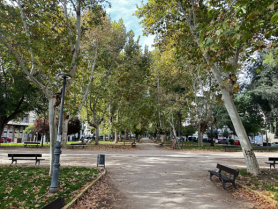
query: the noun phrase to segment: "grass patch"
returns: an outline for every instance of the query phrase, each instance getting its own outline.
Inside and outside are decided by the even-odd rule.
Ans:
[[[275,200],[278,201],[278,171],[275,169],[261,169],[260,174],[257,176],[252,176],[251,174],[247,173],[247,169],[236,169],[240,171],[240,174],[238,178],[238,182],[243,185],[249,187],[250,189],[258,191],[265,195],[270,197]]]
[[[80,191],[82,187],[94,180],[97,176],[98,170],[93,168],[81,167],[60,167],[59,174],[59,192],[54,194],[48,193],[52,178],[48,176],[49,167],[43,167],[39,166],[33,167],[11,166],[0,166],[0,208],[40,208],[60,196],[64,196],[66,204],[70,202]]]
[[[198,146],[198,143],[196,142],[183,142],[183,146],[181,141],[180,143],[181,149],[190,150],[211,150],[224,151],[223,144],[215,144],[214,146],[210,146],[210,143],[203,143],[203,146],[202,147]],[[166,141],[165,143],[164,141],[164,145],[168,145],[171,146],[171,145],[170,141]],[[241,150],[241,146],[238,146],[239,150]],[[178,149],[178,145],[176,145],[176,149]],[[235,146],[237,146],[236,144]]]

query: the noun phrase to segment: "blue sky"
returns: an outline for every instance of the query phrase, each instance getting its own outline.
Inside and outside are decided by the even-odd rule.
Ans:
[[[139,42],[142,47],[144,47],[144,45],[148,45],[150,50],[152,50],[151,46],[153,43],[154,36],[150,35],[147,37],[148,36],[143,36],[143,29],[141,25],[139,24],[140,20],[135,16],[132,16],[133,12],[134,14],[136,10],[136,4],[141,5],[141,0],[110,0],[111,4],[111,8],[107,8],[107,13],[110,14],[111,19],[117,21],[122,18],[127,29],[127,31],[133,30],[134,31],[136,40],[139,35],[140,35],[140,42]],[[146,1],[148,0],[143,0],[144,3],[148,2]]]

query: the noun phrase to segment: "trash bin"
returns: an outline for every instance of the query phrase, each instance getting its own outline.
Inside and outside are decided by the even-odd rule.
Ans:
[[[101,154],[98,154],[97,159],[97,167],[102,166],[105,168],[105,155]]]

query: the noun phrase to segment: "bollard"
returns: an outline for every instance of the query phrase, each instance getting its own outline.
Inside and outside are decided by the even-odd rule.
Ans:
[[[104,167],[105,169],[105,155],[101,154],[98,154],[97,159],[97,167],[99,167],[99,165]]]

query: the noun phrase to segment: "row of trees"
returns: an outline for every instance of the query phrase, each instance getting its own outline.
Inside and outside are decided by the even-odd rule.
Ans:
[[[108,132],[119,132],[123,130],[134,130],[142,124],[147,124],[147,118],[141,117],[141,112],[146,111],[144,100],[147,93],[146,86],[150,56],[147,47],[143,52],[139,44],[139,39],[134,41],[134,32],[126,30],[122,20],[115,22],[105,15],[105,8],[110,6],[109,2],[101,0],[97,1],[91,0],[67,1],[28,1],[22,0],[6,1],[2,0],[0,4],[0,48],[2,85],[1,92],[6,104],[2,103],[3,109],[1,124],[2,131],[7,122],[19,115],[19,109],[25,112],[37,110],[37,114],[48,119],[51,148],[50,175],[52,174],[52,168],[54,157],[53,153],[57,135],[57,123],[61,94],[61,83],[56,74],[65,73],[71,75],[73,79],[67,82],[63,123],[63,133],[62,146],[67,142],[68,122],[79,115],[82,122],[87,121],[95,130],[97,135],[94,143],[98,144],[98,132],[100,124]],[[13,106],[8,105],[12,103],[8,99],[14,100]],[[25,108],[27,104],[32,106]],[[39,106],[35,106],[37,102]]]
[[[38,109],[38,114],[45,114],[44,108],[48,102],[48,117],[51,147],[50,175],[52,174],[53,154],[57,133],[57,120],[61,95],[61,84],[56,75],[62,72],[70,75],[74,78],[67,83],[63,127],[63,136],[62,145],[66,144],[69,121],[79,115],[82,122],[87,122],[96,132],[96,145],[100,128],[107,134],[114,133],[116,143],[118,133],[124,131],[138,134],[147,131],[170,131],[172,136],[177,136],[179,122],[187,120],[197,128],[199,136],[198,144],[202,147],[202,134],[208,126],[212,126],[218,116],[226,119],[241,141],[242,148],[248,170],[256,176],[259,172],[259,167],[244,127],[255,120],[259,127],[261,123],[261,109],[266,117],[274,117],[275,99],[267,96],[259,83],[264,83],[265,64],[275,66],[275,51],[265,53],[265,61],[261,60],[258,68],[253,64],[246,66],[253,80],[250,85],[245,87],[244,94],[239,94],[240,87],[237,81],[237,76],[244,61],[248,60],[255,51],[260,51],[267,46],[271,48],[275,47],[276,38],[272,38],[276,31],[276,4],[269,0],[263,2],[249,1],[216,0],[206,1],[177,1],[151,0],[137,9],[136,14],[141,19],[146,34],[156,34],[156,49],[150,53],[146,47],[142,50],[132,31],[127,31],[122,20],[114,23],[105,13],[105,7],[110,6],[109,2],[101,0],[55,1],[34,1],[16,0],[7,2],[2,0],[0,4],[0,25],[1,71],[6,78],[1,89],[4,96],[9,83],[14,92],[16,88],[16,75],[20,75],[20,82],[25,81],[25,85],[33,89],[22,91],[27,94],[22,100],[34,105],[33,100],[40,106],[32,106],[30,110]],[[268,100],[268,106],[252,105],[256,98]],[[13,113],[13,109],[9,110],[6,105],[3,109],[8,112],[0,114],[9,118]],[[268,92],[275,92],[274,86]],[[20,101],[20,95],[15,101]],[[192,131],[192,126],[187,128]]]
[[[235,104],[234,99],[238,100],[239,103],[248,102],[248,92],[243,96],[235,97],[235,93],[238,93],[240,87],[237,81],[237,76],[241,68],[242,63],[252,56],[257,51],[262,52],[262,48],[271,48],[276,47],[277,38],[274,38],[276,34],[277,14],[277,3],[272,1],[248,1],[218,0],[204,1],[200,0],[180,1],[149,0],[149,2],[137,7],[136,15],[140,18],[146,35],[151,34],[156,35],[156,46],[159,55],[173,53],[172,58],[160,56],[158,60],[174,65],[170,67],[183,75],[189,78],[185,81],[174,77],[176,74],[168,74],[169,78],[164,79],[165,83],[160,80],[160,86],[156,89],[161,89],[168,84],[173,87],[177,86],[173,81],[180,82],[180,91],[171,92],[170,88],[163,89],[167,103],[162,95],[158,105],[163,102],[163,110],[158,108],[158,119],[163,113],[175,133],[173,122],[174,113],[182,109],[186,116],[193,120],[198,128],[199,136],[199,145],[202,145],[202,139],[201,134],[208,124],[213,122],[212,116],[214,115],[213,109],[219,110],[215,107],[222,100],[225,106],[231,122],[236,133],[240,140],[248,171],[256,176],[259,172],[259,167],[254,153],[251,146],[242,121]],[[243,114],[251,113],[251,104],[242,110]],[[165,65],[159,69],[164,72]],[[259,93],[259,88],[255,92]],[[250,124],[250,120],[245,121]]]

